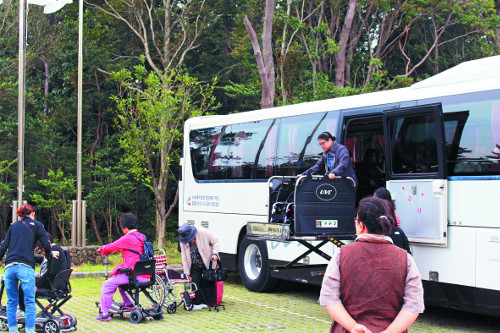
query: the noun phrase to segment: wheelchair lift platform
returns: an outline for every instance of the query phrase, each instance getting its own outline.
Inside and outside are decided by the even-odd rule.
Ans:
[[[333,257],[321,249],[325,244],[332,243],[339,248],[344,245],[343,240],[355,240],[355,228],[354,224],[356,197],[356,184],[351,177],[337,177],[330,179],[325,176],[312,175],[295,177],[279,176],[272,177],[268,180],[269,192],[268,222],[247,222],[247,234],[250,239],[268,241],[286,242],[295,241],[306,247],[306,251],[286,264],[271,266],[271,276],[286,279],[286,270],[293,269],[298,271],[303,270],[305,275],[303,281],[310,281],[311,270],[319,277],[323,277],[325,265],[305,265],[298,262],[314,252],[328,261]],[[316,273],[314,271],[315,267],[319,269]]]

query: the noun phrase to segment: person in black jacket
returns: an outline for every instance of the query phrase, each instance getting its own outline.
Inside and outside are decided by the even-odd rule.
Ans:
[[[20,220],[13,223],[8,229],[4,240],[0,245],[0,260],[7,254],[5,262],[5,272],[4,276],[6,293],[8,298],[7,305],[7,319],[10,332],[18,332],[17,320],[16,315],[18,303],[18,283],[24,292],[24,301],[26,308],[25,332],[30,333],[35,333],[36,308],[35,303],[35,276],[34,272],[35,264],[34,248],[39,240],[45,251],[45,257],[50,261],[53,254],[51,248],[50,243],[45,230],[43,224],[34,220],[35,215],[34,208],[30,205],[23,205],[17,210],[17,214]],[[59,253],[54,253],[54,257],[58,257]]]
[[[54,243],[53,235],[47,232],[47,236],[51,244],[52,253],[58,252],[60,257],[56,258],[52,258],[51,262],[50,271],[48,265],[49,261],[44,257],[37,257],[34,259],[41,261],[40,272],[35,274],[36,277],[35,282],[35,290],[40,289],[51,289],[51,282],[56,275],[60,272],[69,268],[67,259],[63,249],[62,249],[60,245]],[[25,311],[24,300],[24,294],[22,290],[23,289],[19,289],[19,309],[24,312]],[[41,247],[40,242],[36,246]]]
[[[395,245],[407,251],[411,255],[412,253],[409,241],[403,230],[398,226],[396,221],[398,220],[395,211],[395,206],[392,200],[391,196],[390,191],[385,188],[381,187],[376,189],[373,196],[384,200],[388,207],[390,212],[392,213],[392,219],[394,222],[393,230],[389,236],[393,241],[394,245]]]

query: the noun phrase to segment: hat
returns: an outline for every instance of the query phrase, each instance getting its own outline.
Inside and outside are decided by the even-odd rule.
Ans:
[[[196,226],[192,226],[186,223],[185,223],[178,229],[179,237],[179,242],[182,243],[188,243],[196,236],[197,232]]]

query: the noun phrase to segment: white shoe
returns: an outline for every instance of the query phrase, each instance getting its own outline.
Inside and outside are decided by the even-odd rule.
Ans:
[[[205,307],[201,306],[203,305],[201,304],[197,305],[193,305],[192,310],[192,311],[201,310]]]
[[[205,304],[201,304],[199,305],[203,308],[201,309],[205,309],[209,307]]]

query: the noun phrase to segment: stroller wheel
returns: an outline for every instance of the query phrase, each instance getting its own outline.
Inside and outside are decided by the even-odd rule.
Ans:
[[[167,313],[170,314],[174,314],[176,312],[177,308],[177,304],[175,302],[167,306]]]
[[[164,314],[156,314],[158,315],[153,315],[153,319],[156,320],[160,320],[164,318],[163,315]]]
[[[46,333],[58,333],[60,330],[57,321],[50,319],[46,321],[43,326],[43,332]]]
[[[0,331],[7,331],[9,330],[8,326],[7,319],[5,319],[1,318],[0,321]]]
[[[69,319],[69,323],[70,321],[71,326],[76,326],[77,324],[77,320],[75,316],[71,314],[68,313],[67,316]]]
[[[141,312],[137,310],[134,310],[130,312],[130,319],[131,323],[136,324],[140,323],[142,320],[143,316]]]

